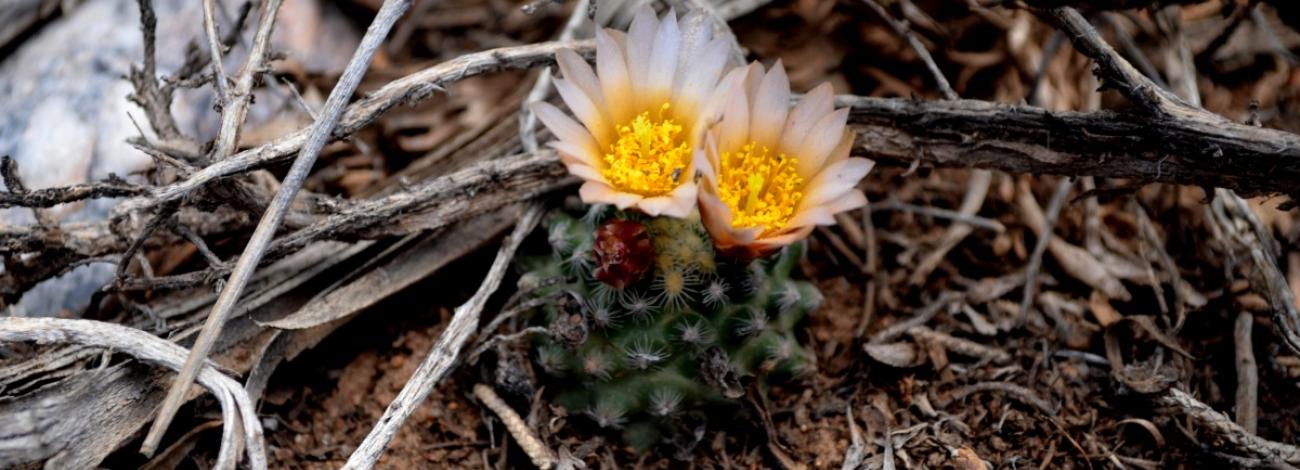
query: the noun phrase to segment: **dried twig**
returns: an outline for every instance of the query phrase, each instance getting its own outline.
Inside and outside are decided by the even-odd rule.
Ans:
[[[30,341],[45,344],[67,343],[104,348],[128,354],[142,361],[160,365],[175,370],[181,369],[187,351],[182,347],[141,330],[115,324],[89,320],[42,318],[0,317],[0,343]],[[211,391],[221,404],[224,422],[222,442],[215,468],[235,469],[240,440],[247,445],[248,462],[255,469],[265,469],[267,465],[260,422],[251,401],[239,383],[218,371],[213,363],[204,361],[196,376],[199,384]],[[242,427],[242,436],[237,433]]]
[[[461,350],[477,325],[483,308],[491,294],[495,292],[501,281],[516,249],[537,224],[543,210],[536,206],[528,210],[502,245],[484,281],[472,297],[456,309],[451,320],[432,349],[368,435],[352,454],[343,468],[352,470],[369,469],[378,461],[388,444],[407,418],[456,362]]]
[[[215,25],[210,21],[211,0],[204,0],[205,25],[209,30],[209,45],[213,48],[212,61],[217,74],[216,81],[222,116],[220,128],[212,153],[212,161],[222,160],[230,156],[238,142],[240,130],[246,118],[248,107],[252,99],[252,89],[257,75],[264,65],[276,19],[281,5],[281,0],[263,0],[259,21],[249,56],[234,82],[234,88],[227,91],[225,87],[225,78],[220,68],[221,58],[217,53]]]
[[[871,203],[868,207],[870,212],[887,211],[899,211],[913,213],[928,217],[949,220],[973,227],[1000,233],[1005,232],[1005,227],[1000,221],[975,215],[969,215],[963,212],[933,207],[911,204],[890,200],[885,202]]]
[[[1072,187],[1074,182],[1072,178],[1065,178],[1060,181],[1046,209],[1044,220],[1045,229],[1040,233],[1025,269],[1025,283],[1018,318],[1021,323],[1028,317],[1028,313],[1036,296],[1038,276],[1043,256],[1047,249],[1050,239],[1054,237],[1056,221]]]
[[[1021,403],[1032,406],[1048,416],[1056,416],[1058,411],[1055,406],[1040,397],[1032,390],[1023,386],[1008,382],[980,382],[955,389],[950,394],[950,400],[960,400],[971,394],[981,392],[1000,392]]]
[[[304,183],[320,151],[332,134],[333,130],[371,61],[374,54],[393,25],[409,6],[411,0],[385,0],[326,102],[303,147],[271,204],[262,218],[210,313],[184,367],[169,391],[157,417],[145,440],[141,451],[148,455],[153,453],[180,405],[201,364],[214,345],[226,320],[265,252],[297,193]],[[271,24],[266,24],[258,30],[266,29],[268,35]],[[268,0],[270,4],[279,5],[278,0]]]
[[[912,328],[923,325],[954,302],[959,301],[963,295],[954,291],[949,291],[944,293],[936,300],[919,309],[911,318],[892,325],[872,335],[867,343],[874,344],[882,344],[907,333]]]
[[[1252,313],[1243,311],[1238,313],[1234,326],[1234,353],[1236,359],[1237,387],[1235,395],[1235,411],[1236,423],[1250,434],[1255,434],[1257,425],[1258,411],[1257,405],[1258,383],[1258,372],[1253,348],[1252,331],[1254,319]]]
[[[504,424],[507,430],[529,457],[536,467],[543,470],[548,470],[555,466],[558,459],[557,455],[536,436],[520,416],[493,391],[491,387],[480,383],[473,387],[474,394],[482,404],[498,416]]]
[[[894,18],[887,9],[875,0],[860,0],[869,7],[894,30],[896,34],[906,41],[909,46],[914,50],[925,65],[931,76],[946,99],[951,100],[959,99],[959,95],[955,92],[927,49],[914,35],[905,21]]]

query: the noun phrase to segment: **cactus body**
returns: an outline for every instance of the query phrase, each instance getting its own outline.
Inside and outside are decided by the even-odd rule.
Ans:
[[[539,335],[534,346],[534,360],[548,374],[563,381],[554,401],[572,411],[585,414],[602,427],[621,429],[628,444],[643,448],[653,444],[671,420],[709,405],[734,401],[743,394],[738,378],[751,376],[764,381],[808,373],[815,367],[814,357],[793,335],[797,322],[820,306],[821,294],[812,284],[791,279],[790,274],[803,250],[802,244],[791,245],[774,258],[741,263],[716,257],[710,240],[696,219],[652,218],[596,206],[580,218],[560,211],[550,215],[546,229],[552,254],[524,260],[522,284],[545,285],[533,294],[556,298],[539,309],[536,321],[550,326],[551,335]],[[556,335],[558,325],[586,322],[585,335]],[[640,266],[653,259],[648,269]],[[645,272],[638,278],[628,273]]]

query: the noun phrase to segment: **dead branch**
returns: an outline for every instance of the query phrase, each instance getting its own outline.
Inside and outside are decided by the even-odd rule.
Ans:
[[[1154,398],[1158,405],[1177,409],[1201,427],[1201,432],[1216,438],[1216,446],[1224,447],[1270,463],[1281,462],[1292,465],[1300,465],[1300,448],[1283,443],[1267,440],[1254,435],[1235,423],[1231,419],[1178,388],[1171,388]]]
[[[416,407],[423,402],[433,388],[454,365],[463,347],[478,324],[481,313],[489,297],[496,291],[517,248],[538,222],[542,213],[540,206],[534,206],[528,210],[502,245],[482,284],[473,296],[455,310],[452,319],[431,350],[371,431],[349,458],[343,469],[359,470],[373,467],[393,437]]]
[[[29,341],[44,344],[63,344],[67,343],[104,348],[128,354],[142,361],[163,366],[173,370],[179,370],[188,351],[182,347],[144,331],[115,324],[89,320],[42,318],[6,317],[0,319],[0,343]],[[250,400],[239,383],[219,372],[211,361],[204,361],[197,374],[198,383],[211,391],[221,404],[224,421],[222,443],[215,468],[230,469],[235,468],[241,442],[246,443],[249,464],[256,469],[265,469],[267,465],[260,421]],[[236,433],[242,427],[242,437]]]
[[[309,226],[270,242],[264,259],[268,261],[282,258],[316,242],[339,239],[371,239],[412,234],[420,231],[437,229],[510,204],[529,199],[573,183],[554,151],[543,150],[535,154],[525,154],[486,162],[379,199],[357,202]],[[231,271],[230,263],[189,273],[152,279],[127,279],[113,287],[118,290],[170,289],[193,286],[208,278],[222,276]]]
[[[185,364],[166,396],[156,419],[142,445],[142,452],[148,456],[154,452],[184,399],[201,365],[206,359],[236,303],[260,262],[281,223],[314,164],[319,153],[331,136],[348,101],[359,84],[375,53],[392,27],[410,5],[410,0],[385,0],[331,93],[317,119],[311,127],[309,136],[272,202],[254,231],[248,244],[235,266],[220,295],[214,304]],[[268,39],[275,15],[274,10],[268,10],[257,33],[264,41]],[[269,0],[270,8],[279,6],[279,0]],[[258,61],[257,57],[250,57],[250,66]],[[250,79],[254,71],[247,68]]]
[[[1235,124],[1205,113],[1190,113],[1177,117],[1103,111],[1093,112],[1050,112],[1043,109],[970,100],[923,102],[913,100],[841,96],[838,105],[851,107],[850,121],[857,136],[853,153],[904,167],[917,159],[927,166],[993,169],[1011,173],[1090,176],[1213,187],[1229,188],[1248,194],[1280,193],[1300,197],[1294,181],[1300,181],[1300,136],[1286,132]]]

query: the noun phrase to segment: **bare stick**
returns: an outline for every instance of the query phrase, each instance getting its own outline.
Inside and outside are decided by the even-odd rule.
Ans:
[[[974,231],[971,225],[959,222],[949,226],[946,230],[937,246],[921,260],[909,278],[910,284],[919,285],[925,282],[928,277],[939,265],[950,251]],[[968,187],[958,212],[966,218],[973,217],[984,204],[992,179],[992,173],[988,171],[974,171],[968,181]]]
[[[0,344],[8,342],[32,341],[42,344],[59,344],[68,343],[103,348],[128,354],[142,361],[163,366],[173,370],[180,370],[188,352],[182,347],[144,331],[115,324],[91,320],[43,318],[5,317],[0,319]],[[261,425],[251,401],[239,383],[219,372],[213,363],[204,360],[196,378],[199,384],[211,391],[221,404],[223,415],[223,437],[215,468],[235,469],[241,437],[245,444],[249,465],[256,469],[267,468]],[[242,437],[235,431],[242,427]],[[77,419],[71,415],[65,419]]]
[[[1023,322],[1026,318],[1036,296],[1038,276],[1044,254],[1047,248],[1049,240],[1054,236],[1054,228],[1060,212],[1074,182],[1072,178],[1065,178],[1059,182],[1046,210],[1044,228],[1037,241],[1025,270],[1025,284],[1019,312],[1019,321]]]
[[[933,59],[930,53],[912,32],[906,22],[893,17],[885,7],[881,5],[875,0],[861,0],[870,8],[895,31],[895,33],[905,40],[910,47],[914,50],[925,65],[944,97],[949,100],[959,99],[959,95],[954,90]]]
[[[224,47],[221,42],[215,19],[213,4],[215,0],[202,0],[203,22],[209,48],[210,62],[212,66],[214,77],[214,87],[216,91],[217,101],[223,108],[228,101],[227,81],[223,63]]]
[[[918,310],[911,318],[894,324],[872,335],[869,340],[868,344],[882,344],[907,333],[911,328],[922,326],[954,302],[963,298],[960,293],[953,291],[948,291],[941,294],[939,298]]]
[[[393,25],[410,4],[410,0],[385,0],[329,97],[307,140],[267,211],[262,218],[210,313],[184,367],[168,392],[158,416],[145,439],[142,450],[147,456],[153,453],[180,405],[201,364],[211,350],[226,320],[265,252],[298,191],[302,186],[320,151],[328,140],[344,109],[369,65],[374,54]],[[278,0],[267,0],[278,5]]]
[[[474,394],[482,404],[497,415],[503,422],[507,430],[529,457],[536,467],[543,470],[548,470],[555,466],[558,460],[556,454],[537,437],[515,410],[514,410],[499,397],[491,387],[480,383],[473,387]]]
[[[234,89],[225,92],[225,77],[220,72],[221,56],[213,54],[212,62],[218,74],[216,78],[219,102],[221,106],[222,117],[221,124],[212,155],[211,161],[221,160],[230,156],[238,142],[240,130],[246,118],[248,106],[252,99],[252,89],[257,73],[263,68],[275,23],[282,0],[266,0],[262,2],[259,22],[248,58],[236,79]],[[205,26],[209,23],[209,13],[211,0],[204,0]],[[216,48],[215,26],[211,26],[209,46]]]
[[[343,468],[347,470],[369,469],[379,460],[384,450],[409,416],[425,399],[442,377],[448,373],[455,363],[463,347],[479,322],[481,313],[488,299],[497,289],[518,246],[536,225],[542,213],[540,206],[534,206],[528,210],[502,245],[482,284],[472,297],[456,309],[450,322],[436,343],[398,395],[388,407],[376,425],[352,454]]]
[[[1258,374],[1252,339],[1253,315],[1249,312],[1243,311],[1238,314],[1234,326],[1234,348],[1236,361],[1237,387],[1235,394],[1236,405],[1235,413],[1236,423],[1251,435],[1256,433],[1258,413],[1257,404],[1258,382]]]

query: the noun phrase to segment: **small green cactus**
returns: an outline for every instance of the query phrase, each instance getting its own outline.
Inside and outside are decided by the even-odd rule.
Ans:
[[[822,295],[812,284],[791,279],[791,272],[803,250],[802,242],[789,246],[775,258],[741,262],[715,257],[712,243],[697,219],[653,218],[594,205],[582,218],[558,210],[550,215],[545,228],[553,254],[524,260],[521,285],[541,286],[532,295],[556,298],[539,309],[534,321],[548,325],[550,334],[537,336],[533,359],[549,375],[562,380],[555,399],[558,404],[586,415],[603,428],[621,429],[626,443],[642,449],[657,443],[664,426],[677,415],[709,405],[734,401],[744,393],[736,378],[752,376],[763,381],[805,374],[815,369],[815,357],[793,335],[797,322],[820,306]]]

